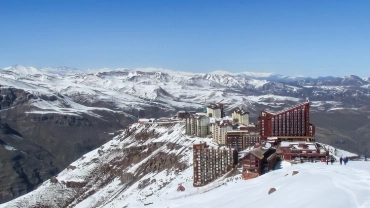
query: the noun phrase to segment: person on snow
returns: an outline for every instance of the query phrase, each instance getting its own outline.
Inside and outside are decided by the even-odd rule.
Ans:
[[[332,156],[330,161],[331,163],[331,165],[333,165],[334,159]]]
[[[343,160],[345,165],[347,164],[348,160],[348,158],[346,156]]]
[[[340,165],[342,165],[343,158],[341,156],[340,159]]]
[[[328,166],[328,164],[329,160],[327,156],[326,157],[326,162]]]

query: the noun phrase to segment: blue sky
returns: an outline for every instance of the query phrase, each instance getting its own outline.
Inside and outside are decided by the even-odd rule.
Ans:
[[[154,67],[193,72],[208,72],[218,70],[224,70],[234,72],[248,71],[259,72],[272,72],[287,75],[300,75],[317,76],[334,75],[341,76],[355,74],[364,77],[370,77],[370,1],[326,1],[322,0],[302,1],[298,0],[286,1],[247,1],[135,0],[104,1],[90,0],[0,0],[0,68],[16,64],[44,67],[49,66],[68,66],[83,69],[91,68],[142,67]]]

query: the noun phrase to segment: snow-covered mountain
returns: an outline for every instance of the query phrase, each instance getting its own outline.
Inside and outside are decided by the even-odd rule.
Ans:
[[[370,169],[367,161],[351,161],[346,165],[319,163],[305,163],[292,166],[287,162],[283,161],[278,168],[283,168],[247,181],[242,180],[239,172],[231,172],[206,186],[197,188],[192,186],[193,167],[192,162],[192,143],[205,142],[212,146],[216,146],[209,139],[185,136],[184,123],[162,124],[145,125],[135,124],[99,148],[90,152],[71,164],[63,171],[45,182],[34,191],[5,204],[0,205],[0,208],[31,207],[112,207],[230,207],[319,207],[368,207],[370,203]],[[352,156],[352,154],[342,150],[337,150],[334,156]],[[186,187],[184,192],[177,192],[178,183]],[[268,194],[270,188],[276,188],[275,192]],[[294,176],[293,171],[299,172]]]
[[[231,109],[236,106],[245,105],[254,111],[256,105],[263,105],[268,108],[277,110],[286,107],[286,101],[301,102],[309,98],[312,102],[315,110],[327,110],[343,108],[355,109],[365,106],[369,101],[369,81],[365,80],[353,75],[346,77],[326,77],[312,78],[299,76],[290,77],[269,73],[231,73],[220,71],[204,74],[181,72],[152,68],[140,69],[101,69],[85,72],[67,67],[53,68],[39,68],[17,65],[0,70],[0,85],[24,90],[36,96],[39,94],[61,97],[57,95],[68,96],[62,101],[78,103],[85,111],[89,111],[86,106],[91,106],[100,101],[111,103],[115,108],[128,112],[134,109],[144,109],[149,106],[157,106],[164,109],[193,108],[200,108],[207,102],[215,102],[222,100]],[[61,110],[61,105],[56,103],[49,103],[48,107],[34,103],[40,108],[48,108],[42,110],[55,111]]]
[[[0,203],[30,192],[41,183],[62,170],[82,155],[100,146],[129,125],[136,121],[137,117],[161,117],[174,115],[177,110],[201,110],[205,103],[223,101],[228,112],[236,107],[242,107],[251,112],[251,120],[255,121],[256,116],[262,108],[273,111],[278,111],[310,99],[313,122],[317,124],[317,139],[332,144],[337,144],[357,152],[365,153],[370,146],[366,139],[369,135],[370,85],[369,79],[362,79],[356,76],[340,77],[322,77],[314,78],[298,76],[291,77],[270,73],[254,73],[250,72],[236,73],[221,72],[203,73],[192,73],[153,68],[129,68],[81,70],[67,67],[32,67],[18,65],[0,69],[0,165],[1,169],[0,178],[11,176],[10,183],[0,180]]]

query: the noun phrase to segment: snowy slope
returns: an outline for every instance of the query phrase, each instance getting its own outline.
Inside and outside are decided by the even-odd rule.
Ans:
[[[136,124],[133,125],[123,133],[101,147],[83,156],[78,160],[74,162],[66,169],[56,176],[58,183],[53,183],[49,180],[45,182],[36,190],[26,195],[20,197],[8,203],[0,205],[0,207],[38,207],[42,206],[55,207],[114,207],[128,205],[135,203],[143,205],[161,196],[174,197],[179,196],[176,190],[178,183],[184,183],[188,189],[184,194],[195,190],[191,188],[192,180],[192,143],[205,141],[214,146],[209,139],[184,136],[184,123],[165,124],[153,124],[148,126]],[[140,184],[146,184],[142,188]]]
[[[209,139],[184,136],[184,123],[167,123],[146,125],[135,124],[101,147],[86,154],[72,164],[55,177],[56,181],[48,180],[34,191],[5,204],[0,205],[0,208],[25,207],[136,207],[263,207],[360,207],[370,207],[370,167],[368,162],[360,161],[350,161],[346,166],[335,163],[331,166],[324,163],[306,163],[291,166],[289,162],[283,162],[280,170],[274,171],[252,180],[243,181],[240,174],[229,178],[220,178],[207,186],[196,188],[192,186],[193,169],[192,164],[192,143],[206,142],[212,146],[217,147]],[[177,192],[178,183],[186,187],[184,192]],[[275,188],[276,192],[268,195],[269,188]],[[299,171],[297,175],[292,176],[292,171]],[[340,154],[351,154],[340,150]]]
[[[350,161],[346,166],[336,163],[333,165],[327,165],[324,163],[309,163],[299,164],[269,173],[255,179],[246,181],[240,180],[230,182],[226,185],[206,193],[173,200],[164,200],[153,203],[150,207],[169,207],[173,208],[192,207],[236,207],[234,208],[245,207],[255,208],[262,207],[273,208],[296,207],[310,207],[325,208],[329,207],[342,208],[363,208],[370,207],[370,166],[369,162],[359,161],[354,162]],[[275,192],[269,195],[270,188],[276,188]],[[292,176],[293,171],[298,171],[298,174]]]

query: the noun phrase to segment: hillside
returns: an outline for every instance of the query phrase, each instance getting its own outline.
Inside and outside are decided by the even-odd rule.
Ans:
[[[210,141],[210,139],[192,138],[184,135],[184,124],[178,123],[172,124],[165,123],[161,124],[144,125],[135,124],[119,135],[99,148],[90,152],[71,164],[53,179],[45,182],[33,192],[18,198],[12,201],[8,204],[0,205],[0,207],[39,207],[43,206],[50,207],[98,207],[122,200],[127,201],[133,200],[139,202],[143,205],[149,200],[177,188],[177,182],[191,182],[191,178],[189,174],[192,170],[192,143],[202,141]],[[183,172],[187,173],[185,178],[181,176]],[[144,188],[150,186],[150,190]],[[175,183],[176,187],[172,187]]]
[[[34,191],[5,204],[0,205],[0,208],[25,207],[112,207],[218,207],[288,207],[292,206],[305,207],[367,207],[370,203],[370,178],[368,162],[350,161],[346,166],[335,163],[331,166],[324,163],[307,163],[290,166],[290,163],[284,162],[280,164],[281,170],[274,171],[248,181],[241,180],[241,176],[237,174],[229,178],[221,178],[206,186],[197,188],[192,187],[193,168],[192,163],[192,144],[204,141],[208,142],[211,146],[217,146],[208,139],[200,138],[194,138],[184,135],[184,125],[180,123],[164,123],[147,125],[135,124],[99,148],[90,152],[71,164],[59,174],[45,182]],[[178,183],[186,187],[184,192],[177,192]],[[338,155],[351,155],[347,152],[339,150]],[[276,192],[268,195],[269,188],[276,188]],[[296,175],[292,176],[292,171],[299,171]]]

